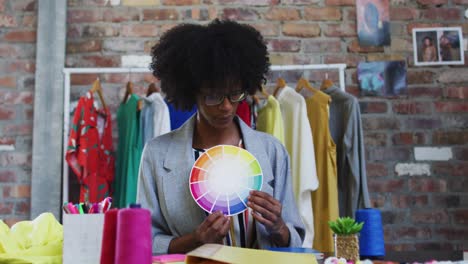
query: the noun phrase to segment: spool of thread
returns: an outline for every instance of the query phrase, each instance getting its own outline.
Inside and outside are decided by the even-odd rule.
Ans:
[[[130,208],[119,210],[117,220],[117,232],[116,243],[115,264],[132,264],[136,263],[143,264],[152,264],[152,249],[151,226],[151,214],[149,210],[141,208],[139,205],[131,205]]]
[[[363,228],[360,232],[359,242],[360,246],[360,252],[361,258],[377,259],[385,256],[384,237],[383,233],[382,220],[380,211],[376,209],[369,208],[367,209],[361,209],[356,211],[356,215],[355,220],[358,222],[364,222]]]
[[[104,223],[102,243],[101,251],[100,264],[114,264],[115,255],[116,239],[117,221],[118,209],[111,209],[105,213],[104,218]]]

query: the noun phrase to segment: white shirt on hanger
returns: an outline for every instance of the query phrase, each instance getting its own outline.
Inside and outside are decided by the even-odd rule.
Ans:
[[[284,130],[285,146],[289,153],[291,160],[291,167],[292,183],[297,205],[306,229],[306,235],[304,240],[303,247],[311,248],[313,246],[314,228],[312,202],[312,197],[311,193],[318,188],[319,184],[316,171],[315,156],[312,134],[307,115],[307,111],[305,99],[292,88],[287,86],[278,91],[277,98],[280,104],[282,114],[284,122]]]
[[[155,96],[154,101],[155,106],[154,123],[154,135],[155,137],[169,132],[171,131],[169,110],[163,98],[160,93],[154,93],[149,97],[154,96]]]
[[[143,145],[151,139],[163,134],[167,133],[171,131],[170,126],[170,116],[168,107],[160,93],[155,92],[147,97],[143,98],[145,105],[141,111],[140,124],[140,128],[142,133],[142,137]]]

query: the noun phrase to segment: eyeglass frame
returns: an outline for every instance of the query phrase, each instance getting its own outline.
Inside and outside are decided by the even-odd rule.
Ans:
[[[207,103],[207,97],[212,96],[210,97],[215,97],[219,95],[217,95],[210,95],[202,94],[204,102],[207,106],[216,106],[222,104],[225,98],[229,98],[227,99],[232,103],[236,103],[240,102],[246,98],[247,96],[247,92],[244,90],[239,90],[226,94],[220,95],[217,101],[219,102],[213,104]],[[231,97],[236,95],[240,95],[240,98],[235,100],[234,101]]]

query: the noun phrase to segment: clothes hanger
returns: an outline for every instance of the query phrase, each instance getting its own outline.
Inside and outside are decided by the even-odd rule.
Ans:
[[[328,73],[326,73],[325,78],[322,82],[321,86],[320,87],[321,90],[324,90],[329,88],[334,85],[333,81],[328,78]]]
[[[102,89],[99,78],[97,78],[93,83],[93,85],[90,91],[93,93],[97,92],[101,102],[104,109],[107,109],[106,102],[105,104],[104,98],[102,93]]]
[[[129,96],[131,96],[133,93],[133,83],[130,81],[128,81],[126,86],[126,90],[123,100],[122,104],[123,103],[124,103],[128,100]]]
[[[152,84],[149,84],[147,91],[146,97],[147,95],[147,97],[154,93],[159,93],[160,91],[159,87],[156,86],[155,83],[150,83]]]
[[[122,103],[126,103],[127,99],[128,101],[129,96],[133,94],[133,83],[131,81],[131,73],[129,70],[128,75],[128,79],[129,81],[127,82],[125,95],[124,95]]]
[[[308,80],[303,77],[301,77],[298,82],[296,86],[296,92],[300,92],[303,88],[305,88],[309,91],[313,93],[312,94],[318,91],[317,89],[311,86]]]
[[[286,82],[280,75],[277,80],[275,89],[273,93],[274,96],[277,97],[279,90],[285,87],[286,86]]]
[[[309,81],[305,78],[304,77],[304,68],[303,70],[303,74],[301,78],[299,79],[295,89],[298,93],[304,88],[305,88],[313,94],[318,91],[318,90],[310,85]]]

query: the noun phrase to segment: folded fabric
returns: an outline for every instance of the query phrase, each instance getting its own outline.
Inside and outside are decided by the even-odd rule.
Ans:
[[[0,263],[12,263],[16,264],[23,263],[45,263],[58,264],[62,263],[63,231],[62,226],[51,213],[44,213],[31,221],[22,221],[17,223],[10,228],[0,219]]]

